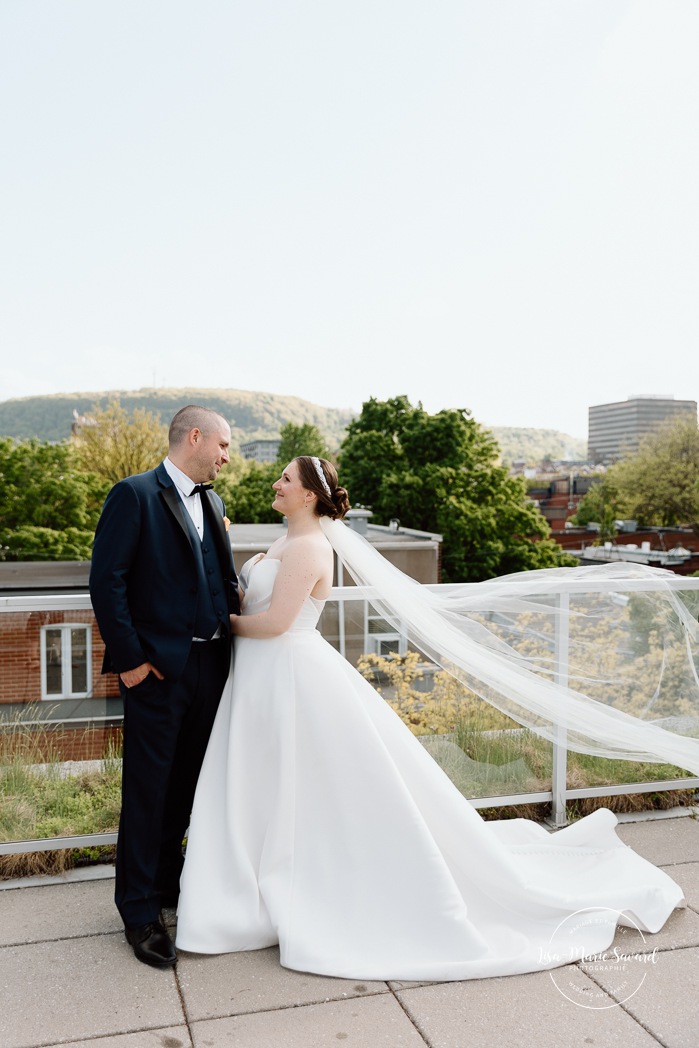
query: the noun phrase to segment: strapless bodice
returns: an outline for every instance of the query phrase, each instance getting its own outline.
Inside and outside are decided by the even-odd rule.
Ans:
[[[245,594],[243,605],[242,614],[247,615],[263,612],[269,608],[278,568],[281,562],[275,558],[262,557],[256,556],[247,561],[243,566],[239,575],[239,580]],[[315,630],[325,602],[309,595],[289,632],[308,630]]]

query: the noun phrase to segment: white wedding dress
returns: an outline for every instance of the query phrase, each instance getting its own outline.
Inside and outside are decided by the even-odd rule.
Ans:
[[[182,880],[176,941],[179,948],[198,953],[245,951],[279,944],[281,963],[288,968],[341,977],[386,980],[456,980],[513,974],[550,968],[605,949],[611,943],[622,912],[644,931],[657,931],[684,897],[672,879],[618,841],[613,814],[603,809],[554,834],[527,820],[484,822],[381,697],[315,630],[323,603],[309,597],[292,629],[276,639],[236,639],[235,666],[226,684],[197,789]],[[241,576],[247,581],[244,614],[268,608],[279,562],[265,558],[247,564]],[[571,940],[571,915],[587,909],[575,922]]]

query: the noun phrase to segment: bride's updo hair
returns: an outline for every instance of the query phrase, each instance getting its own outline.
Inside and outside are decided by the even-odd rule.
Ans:
[[[334,519],[342,519],[350,508],[350,503],[346,489],[339,486],[337,472],[334,466],[326,459],[306,455],[298,457],[294,460],[298,466],[300,479],[304,487],[317,496],[315,511],[318,516],[328,516]]]

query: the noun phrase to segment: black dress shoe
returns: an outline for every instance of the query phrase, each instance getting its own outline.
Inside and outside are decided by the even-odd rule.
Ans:
[[[157,968],[166,968],[174,966],[177,959],[176,950],[161,921],[159,920],[147,924],[125,929],[126,939],[133,948],[135,956],[139,961]]]

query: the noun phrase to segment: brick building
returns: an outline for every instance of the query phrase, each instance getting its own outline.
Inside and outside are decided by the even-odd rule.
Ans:
[[[599,535],[589,526],[567,528],[562,531],[552,531],[551,537],[564,549],[579,558],[582,564],[624,560],[637,563],[644,563],[654,567],[662,567],[681,575],[690,575],[699,570],[699,536],[690,528],[635,528],[631,531],[621,531],[612,542],[599,546]],[[626,527],[634,522],[622,522]]]
[[[102,757],[119,733],[123,712],[116,676],[100,674],[104,650],[87,592],[89,563],[22,562],[0,564],[0,725],[13,725],[18,730],[42,727],[45,747],[67,759],[89,759]]]
[[[539,478],[535,481],[536,486],[528,486],[527,497],[535,503],[554,532],[565,528],[566,522],[576,511],[581,500],[598,478],[592,475],[581,474],[576,472],[567,472]]]
[[[124,711],[115,674],[101,675],[104,650],[88,594],[89,562],[0,562],[0,727],[14,724],[19,729],[40,728],[50,736],[51,748],[65,759],[99,759],[119,733]],[[329,601],[319,625],[324,636],[351,660],[368,650],[383,654],[404,649],[405,641],[362,600],[341,605]],[[441,536],[401,528],[396,521],[390,528],[368,524],[369,512],[351,511],[352,522],[384,556],[419,582],[432,583],[440,581]],[[231,528],[232,551],[238,571],[249,557],[265,551],[284,531],[284,523],[263,525],[238,525]],[[338,586],[353,585],[337,566],[335,582]]]

